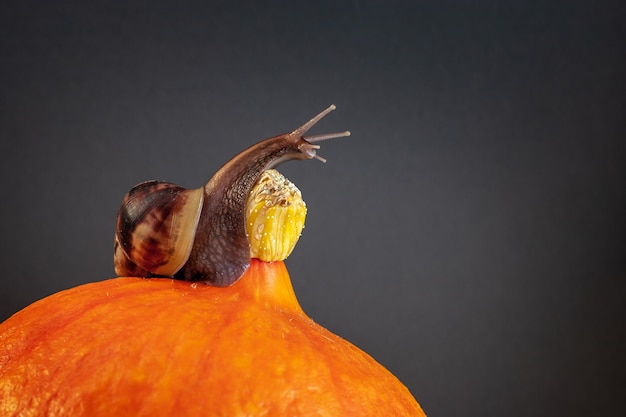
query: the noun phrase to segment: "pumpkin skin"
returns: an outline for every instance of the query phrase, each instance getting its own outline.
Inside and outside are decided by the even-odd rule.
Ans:
[[[0,325],[0,416],[174,416],[424,416],[423,411],[405,386],[392,374],[363,351],[315,323],[301,309],[294,293],[286,267],[282,261],[269,263],[253,259],[249,269],[239,281],[230,287],[222,288],[172,279],[117,278],[83,285],[46,297],[15,314]]]

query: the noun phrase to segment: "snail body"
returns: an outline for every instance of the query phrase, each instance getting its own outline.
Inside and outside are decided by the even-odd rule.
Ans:
[[[247,269],[250,263],[250,247],[245,226],[245,207],[248,194],[263,172],[289,160],[323,159],[315,153],[319,147],[315,142],[349,135],[349,131],[321,135],[303,136],[308,130],[336,106],[331,106],[292,132],[266,139],[241,152],[219,169],[203,187],[189,190],[168,182],[148,181],[137,185],[125,196],[118,214],[114,258],[116,274],[141,277],[165,276],[194,281],[204,281],[216,286],[227,286],[236,282]]]

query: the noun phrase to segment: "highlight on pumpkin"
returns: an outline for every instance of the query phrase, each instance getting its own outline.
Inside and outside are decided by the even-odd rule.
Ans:
[[[252,258],[257,258],[265,262],[280,261],[286,259],[294,248],[302,232],[306,216],[306,205],[302,198],[301,193],[297,187],[276,170],[271,169],[263,172],[248,196],[246,207],[246,230],[250,244],[250,254]]]

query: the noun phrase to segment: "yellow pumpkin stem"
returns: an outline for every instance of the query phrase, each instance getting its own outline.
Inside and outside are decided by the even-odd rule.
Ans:
[[[306,216],[306,206],[297,187],[276,170],[271,169],[264,171],[248,196],[246,208],[246,229],[250,243],[251,257],[259,259],[266,262],[281,261],[287,258],[295,246],[303,229]]]

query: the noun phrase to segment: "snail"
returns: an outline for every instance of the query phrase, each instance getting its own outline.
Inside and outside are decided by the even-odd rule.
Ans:
[[[114,248],[115,271],[119,276],[166,277],[195,281],[203,281],[216,286],[229,286],[238,280],[250,265],[250,249],[245,227],[245,207],[247,196],[263,171],[270,169],[287,160],[306,160],[314,158],[326,162],[315,152],[320,147],[316,143],[329,139],[350,136],[349,131],[326,134],[303,136],[306,132],[336,107],[332,105],[292,132],[266,139],[241,152],[219,169],[204,186],[196,189],[186,189],[171,183],[162,181],[149,181],[138,184],[124,197],[118,214]]]

